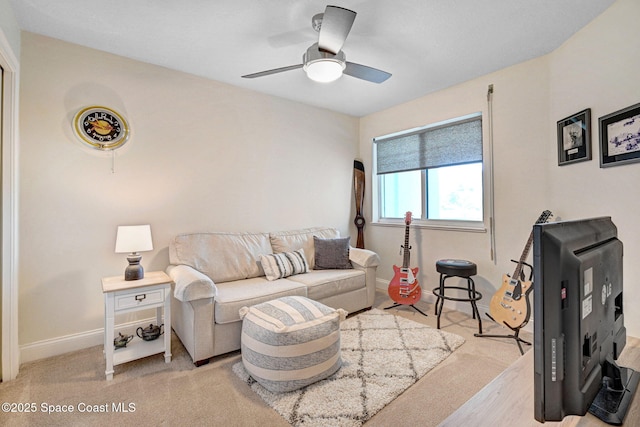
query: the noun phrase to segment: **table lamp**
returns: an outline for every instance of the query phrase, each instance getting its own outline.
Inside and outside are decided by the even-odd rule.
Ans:
[[[130,253],[127,257],[129,264],[125,271],[125,279],[126,281],[143,279],[144,275],[144,270],[140,263],[142,256],[138,253],[140,252],[153,250],[153,246],[150,225],[138,225],[134,226],[118,226],[117,232],[115,253]]]

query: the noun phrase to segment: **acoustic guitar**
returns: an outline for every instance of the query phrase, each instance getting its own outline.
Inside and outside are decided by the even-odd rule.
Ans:
[[[529,253],[533,239],[533,230],[532,230],[512,276],[506,274],[503,276],[501,288],[495,293],[490,302],[490,317],[500,324],[504,324],[513,330],[521,328],[528,322],[530,315],[530,304],[528,296],[532,289],[532,282],[523,280],[522,268]],[[545,223],[553,215],[548,209],[542,212],[535,224]]]
[[[412,305],[419,301],[421,296],[421,290],[416,276],[418,273],[418,267],[412,268],[409,267],[410,261],[409,228],[412,220],[412,212],[406,212],[405,217],[405,234],[404,245],[402,246],[403,252],[403,267],[393,266],[394,271],[394,275],[388,287],[388,293],[391,299],[397,304]]]

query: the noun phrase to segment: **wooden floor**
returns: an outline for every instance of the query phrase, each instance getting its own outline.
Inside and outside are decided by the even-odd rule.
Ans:
[[[534,419],[534,370],[533,351],[529,351],[439,425],[446,426],[478,425],[479,420],[483,426],[572,426],[588,427],[608,425],[589,413],[584,416],[567,416],[560,422],[550,422],[540,423]],[[629,367],[640,372],[640,339],[627,336],[627,343],[617,362],[620,366]],[[624,421],[625,426],[640,426],[640,392],[636,392]]]

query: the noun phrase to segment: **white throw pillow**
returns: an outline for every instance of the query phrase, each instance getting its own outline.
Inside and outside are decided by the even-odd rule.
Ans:
[[[260,261],[266,276],[267,280],[271,281],[297,274],[305,273],[309,271],[309,267],[302,248],[293,252],[285,252],[260,256]]]

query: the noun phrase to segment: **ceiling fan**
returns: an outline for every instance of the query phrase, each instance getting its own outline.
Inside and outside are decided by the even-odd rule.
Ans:
[[[336,6],[327,6],[324,13],[320,13],[313,16],[312,21],[313,28],[319,33],[318,42],[309,47],[303,55],[303,63],[250,74],[241,77],[246,78],[255,78],[292,70],[303,68],[310,79],[321,82],[330,82],[336,80],[344,74],[374,83],[382,83],[392,75],[384,71],[363,65],[347,61],[344,52],[341,50],[355,20],[356,12]]]

